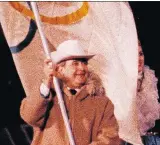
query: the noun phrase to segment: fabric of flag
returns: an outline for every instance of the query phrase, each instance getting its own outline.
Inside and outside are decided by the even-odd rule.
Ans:
[[[136,101],[136,94],[138,66],[138,42],[135,24],[132,12],[128,3],[126,2],[37,2],[39,12],[41,16],[43,26],[43,30],[47,39],[51,52],[62,42],[69,39],[78,39],[85,50],[89,53],[95,53],[96,55],[90,62],[89,68],[95,71],[99,75],[103,82],[104,88],[105,86],[107,96],[111,99],[115,107],[115,112],[114,112],[119,124],[119,137],[126,141],[136,145],[142,145],[137,124]],[[0,2],[0,19],[2,27],[13,57],[17,70],[26,93],[27,97],[33,97],[39,93],[39,88],[43,75],[43,61],[45,57],[41,40],[34,20],[34,16],[29,2]]]

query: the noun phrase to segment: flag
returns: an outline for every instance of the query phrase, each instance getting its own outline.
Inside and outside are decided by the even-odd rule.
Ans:
[[[85,50],[89,53],[95,53],[96,55],[90,62],[89,68],[94,70],[100,77],[106,90],[106,93],[113,103],[115,107],[115,111],[114,112],[119,124],[119,136],[124,140],[136,145],[142,145],[137,123],[136,102],[136,93],[138,70],[138,44],[136,28],[132,12],[128,3],[126,2],[37,2],[43,25],[43,29],[51,50],[52,51],[62,42],[69,39],[78,39]],[[42,47],[43,47],[34,19],[33,13],[31,10],[29,2],[0,2],[0,10],[1,14],[0,16],[2,27],[13,57],[17,70],[26,93],[27,97],[33,97],[39,93],[39,88],[43,75],[43,62],[45,55]]]

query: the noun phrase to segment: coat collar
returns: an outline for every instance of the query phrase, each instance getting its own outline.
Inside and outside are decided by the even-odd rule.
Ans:
[[[72,97],[74,97],[80,101],[81,101],[90,95],[87,89],[87,86],[86,85],[84,86],[74,95],[71,94],[71,93],[66,86],[63,87],[63,91],[65,95],[69,97],[69,101],[71,98]]]
[[[90,71],[89,74],[88,78],[85,84],[76,95],[72,95],[68,89],[67,86],[66,87],[63,83],[62,88],[62,89],[64,92],[69,98],[70,99],[71,97],[75,97],[81,101],[82,100],[89,96],[104,96],[105,94],[105,90],[102,84],[102,82],[98,75]]]

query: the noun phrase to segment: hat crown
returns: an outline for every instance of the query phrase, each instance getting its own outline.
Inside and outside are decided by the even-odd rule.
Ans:
[[[71,59],[80,58],[86,58],[88,60],[94,56],[95,55],[90,55],[86,54],[79,42],[76,40],[69,40],[62,42],[57,48],[57,50],[53,52],[51,52],[51,58],[54,63],[59,63],[59,62]]]
[[[69,40],[65,41],[62,43],[57,47],[57,51],[59,51],[59,52],[68,54],[73,55],[86,55],[85,51],[82,49],[78,41],[76,40]]]

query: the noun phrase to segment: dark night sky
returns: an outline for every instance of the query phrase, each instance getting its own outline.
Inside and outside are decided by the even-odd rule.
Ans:
[[[19,115],[19,109],[20,103],[22,99],[25,95],[22,86],[15,68],[11,54],[4,38],[2,34],[0,32],[0,45],[1,51],[0,55],[1,61],[1,73],[0,77],[2,88],[1,86],[0,105],[0,115],[1,113],[0,122],[0,128],[2,128],[9,125],[16,125],[23,122],[20,118]],[[160,2],[130,2],[130,4],[133,10],[137,27],[139,38],[141,41],[143,47],[144,55],[145,53],[146,64],[150,66],[151,68],[155,69],[157,77],[159,78],[160,76],[160,59],[159,55],[160,39]],[[159,83],[158,86],[160,86]]]
[[[152,66],[155,67],[155,65],[159,65],[160,61],[159,54],[159,48],[158,50],[160,40],[159,36],[160,32],[160,2],[130,2],[131,6],[133,10],[134,16],[135,14],[135,19],[137,27],[139,37],[143,46],[145,56],[147,64]]]

